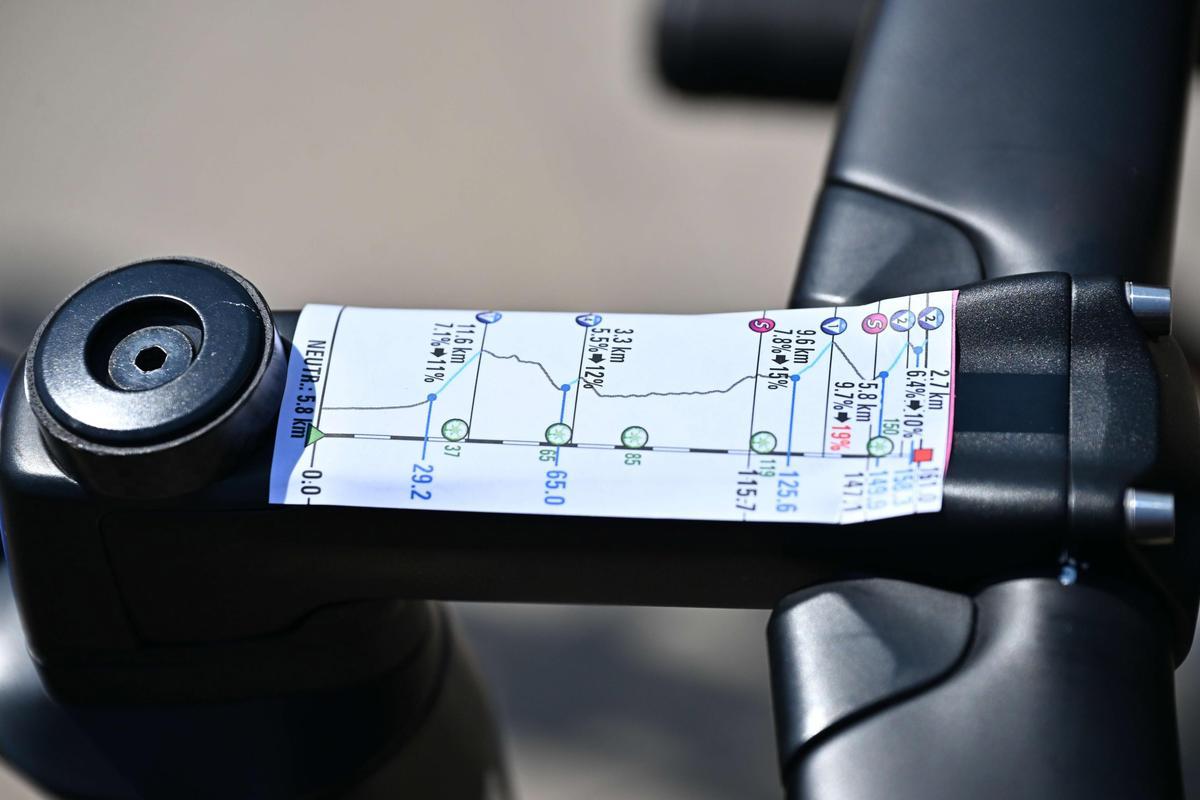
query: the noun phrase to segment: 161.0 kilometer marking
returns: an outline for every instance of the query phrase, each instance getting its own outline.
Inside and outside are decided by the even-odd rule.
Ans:
[[[288,376],[294,391],[281,409],[271,501],[511,512],[782,521],[855,521],[940,508],[941,474],[948,452],[953,378],[953,294],[933,293],[859,307],[685,317],[630,315],[423,311],[310,307],[301,317]]]

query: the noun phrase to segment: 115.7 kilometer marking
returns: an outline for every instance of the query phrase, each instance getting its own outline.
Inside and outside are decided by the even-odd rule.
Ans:
[[[838,521],[840,513],[867,519],[940,507],[940,467],[948,453],[953,341],[952,294],[938,293],[865,306],[692,317],[477,312],[368,310],[322,307],[302,315],[294,341],[327,342],[322,373],[304,385],[289,367],[293,400],[281,406],[276,465],[287,465],[302,456],[308,473],[293,468],[272,483],[272,502],[312,502],[490,511],[527,511],[526,489],[536,489],[537,505],[555,513],[721,519]],[[736,473],[742,473],[736,509],[727,493]],[[842,493],[853,500],[841,513],[827,501]],[[336,331],[339,366],[328,381]]]

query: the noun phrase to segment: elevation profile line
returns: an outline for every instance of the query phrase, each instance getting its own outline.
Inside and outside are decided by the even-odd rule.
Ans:
[[[617,393],[606,393],[591,385],[583,386],[599,399],[643,399],[653,397],[669,397],[702,396],[729,393],[745,382],[759,378],[769,379],[770,375],[751,373],[738,378],[723,388],[698,389]],[[435,394],[439,394],[473,361],[481,354],[500,360],[512,360],[524,365],[537,367],[552,388],[561,392],[563,385],[575,386],[581,380],[577,377],[565,384],[556,382],[544,364],[540,361],[524,358],[516,354],[502,355],[483,348],[464,364],[451,377]],[[324,410],[343,411],[400,410],[421,407],[431,401],[427,398],[404,404],[324,406]],[[862,374],[842,349],[837,343],[832,344],[842,355],[856,375],[865,380]],[[815,365],[828,351],[828,345],[812,361],[809,366]],[[807,371],[807,366],[800,371]]]

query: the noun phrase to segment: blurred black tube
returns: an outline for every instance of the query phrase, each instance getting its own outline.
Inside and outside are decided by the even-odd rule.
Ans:
[[[868,2],[864,0],[667,0],[659,8],[656,32],[656,52],[659,75],[666,85],[688,95],[747,97],[791,101],[836,101],[849,60],[858,24]]]

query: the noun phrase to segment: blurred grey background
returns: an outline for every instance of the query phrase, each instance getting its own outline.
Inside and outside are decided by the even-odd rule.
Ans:
[[[23,343],[33,325],[68,291],[101,269],[153,255],[190,254],[221,261],[245,274],[280,308],[321,301],[378,305],[697,312],[783,306],[832,133],[833,109],[739,104],[691,105],[664,94],[654,83],[648,60],[649,1],[565,2],[561,0],[274,2],[0,2],[0,341]],[[462,606],[458,608],[507,729],[520,796],[527,798],[778,798],[761,612],[660,609]],[[1200,135],[1192,128],[1178,235],[1177,328],[1189,342],[1200,342],[1200,324],[1186,313],[1200,294],[1200,230],[1190,223],[1200,206]],[[36,796],[14,776],[0,772],[0,799]],[[1181,707],[1196,708],[1200,673],[1181,684]],[[1184,753],[1200,743],[1195,713],[1184,715]]]

